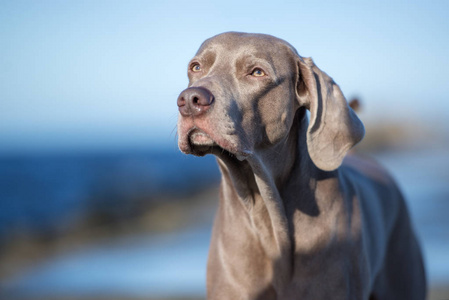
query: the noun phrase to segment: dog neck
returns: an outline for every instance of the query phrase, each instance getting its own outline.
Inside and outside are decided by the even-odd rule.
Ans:
[[[281,143],[268,150],[255,152],[253,156],[242,162],[232,158],[222,157],[217,159],[222,175],[220,211],[227,216],[223,222],[242,222],[242,218],[248,220],[246,228],[249,234],[259,235],[260,245],[270,260],[275,261],[274,271],[280,284],[292,276],[292,262],[294,254],[293,212],[292,205],[310,216],[316,216],[320,214],[320,205],[316,203],[315,194],[316,182],[332,174],[317,169],[312,162],[305,146],[308,121],[304,111],[297,113],[289,136]],[[288,198],[287,195],[294,195],[295,199]],[[291,189],[296,191],[290,194]]]

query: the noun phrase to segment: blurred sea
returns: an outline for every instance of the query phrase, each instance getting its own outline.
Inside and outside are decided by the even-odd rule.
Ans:
[[[55,154],[25,155],[0,155],[0,241],[17,232],[25,232],[49,234],[60,234],[79,218],[89,213],[93,213],[111,218],[126,218],[127,211],[130,215],[140,205],[146,205],[159,200],[161,195],[178,196],[188,194],[217,183],[219,179],[219,174],[214,157],[198,158],[181,154],[178,149],[174,148],[146,151],[126,151],[111,153]]]
[[[9,157],[0,159],[1,195],[0,209],[3,234],[19,225],[42,230],[55,230],[54,226],[64,219],[69,220],[75,215],[94,208],[114,211],[114,207],[124,207],[118,203],[124,199],[134,199],[136,194],[147,195],[150,201],[157,201],[157,195],[166,192],[181,195],[218,183],[219,174],[213,157],[197,158],[181,155],[175,149],[171,151],[150,153],[126,153],[73,156]],[[118,295],[119,299],[173,298],[180,299],[205,297],[205,271],[211,226],[212,215],[210,221],[167,234],[134,234],[120,237],[114,240],[94,242],[47,259],[30,267],[0,283],[0,299],[3,294],[8,299],[63,299],[62,296],[69,296],[73,299],[107,299],[108,295]],[[438,149],[382,152],[372,155],[390,170],[404,192],[424,254],[430,287],[449,288],[449,186],[449,150],[445,148]]]

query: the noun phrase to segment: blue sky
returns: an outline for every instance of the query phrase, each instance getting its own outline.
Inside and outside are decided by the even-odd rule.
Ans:
[[[175,144],[175,129],[177,114],[176,99],[181,90],[187,86],[186,65],[204,39],[225,31],[239,31],[268,33],[287,40],[304,56],[312,56],[318,66],[334,78],[348,98],[357,94],[363,99],[367,119],[393,119],[398,117],[421,122],[444,124],[449,114],[448,96],[449,92],[449,34],[448,1],[249,1],[55,1],[3,1],[0,6],[0,151],[27,151],[55,149],[81,149],[131,147],[157,147],[168,144]]]

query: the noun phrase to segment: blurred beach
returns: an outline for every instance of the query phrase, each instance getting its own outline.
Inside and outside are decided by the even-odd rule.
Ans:
[[[154,153],[148,152],[85,155],[81,157],[66,156],[24,157],[3,157],[0,161],[2,212],[2,244],[0,260],[0,294],[2,299],[205,299],[205,270],[211,229],[218,198],[219,172],[213,157],[196,158],[183,155],[174,150]],[[417,147],[395,147],[362,154],[374,157],[388,168],[403,189],[424,253],[431,293],[429,299],[447,299],[449,284],[449,219],[445,216],[449,208],[449,151],[447,147],[428,149]]]

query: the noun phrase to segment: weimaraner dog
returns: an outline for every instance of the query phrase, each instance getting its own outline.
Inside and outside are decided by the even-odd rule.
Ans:
[[[177,101],[179,112],[178,126],[179,148],[184,153],[202,156],[210,153],[215,155],[222,175],[220,202],[213,230],[207,269],[207,299],[395,299],[424,299],[426,292],[425,274],[421,254],[402,195],[391,177],[373,161],[346,154],[364,135],[364,126],[347,103],[338,85],[309,58],[301,57],[291,45],[282,40],[269,35],[229,32],[212,37],[204,42],[188,66],[189,87],[182,92]]]

